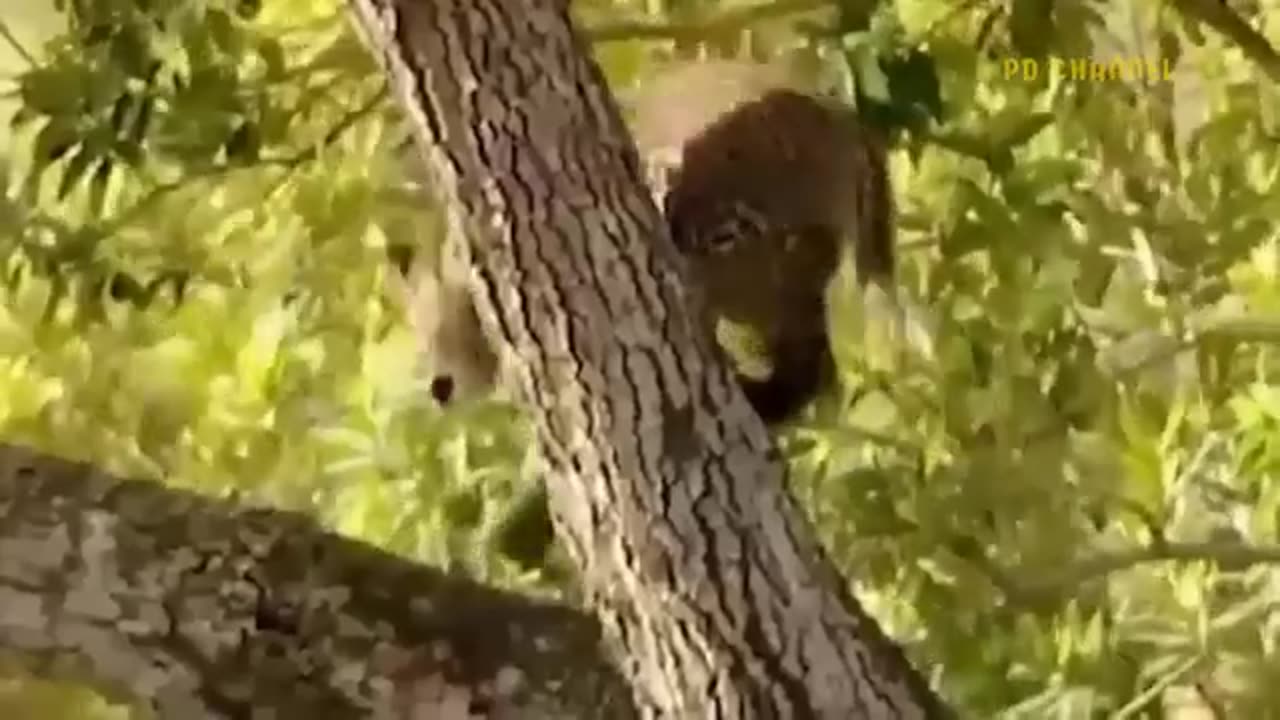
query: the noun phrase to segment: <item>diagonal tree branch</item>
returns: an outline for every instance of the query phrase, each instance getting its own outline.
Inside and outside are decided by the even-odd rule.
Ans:
[[[1247,57],[1257,64],[1264,73],[1273,81],[1280,82],[1280,54],[1270,42],[1230,8],[1223,0],[1172,0],[1172,6],[1185,17],[1203,22],[1236,44]]]

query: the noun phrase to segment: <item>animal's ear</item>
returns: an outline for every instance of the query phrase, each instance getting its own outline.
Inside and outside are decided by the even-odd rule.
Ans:
[[[447,375],[437,375],[431,380],[430,387],[430,392],[434,400],[441,405],[447,405],[452,401],[454,392],[455,384],[453,378]]]
[[[389,243],[386,249],[387,256],[394,266],[399,277],[404,278],[408,277],[413,267],[418,254],[416,246],[410,243]]]

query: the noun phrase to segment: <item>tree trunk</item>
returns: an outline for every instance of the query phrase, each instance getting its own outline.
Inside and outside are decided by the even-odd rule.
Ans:
[[[946,713],[928,687],[852,598],[784,486],[785,464],[697,320],[700,303],[683,288],[675,249],[643,182],[636,150],[585,42],[574,32],[564,0],[349,0],[382,60],[454,221],[473,251],[472,291],[489,335],[506,359],[508,377],[534,412],[558,536],[581,572],[584,597],[600,621],[642,716],[669,718],[932,718]]]

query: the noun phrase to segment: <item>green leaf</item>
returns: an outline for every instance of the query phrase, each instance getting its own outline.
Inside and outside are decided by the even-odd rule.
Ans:
[[[22,75],[19,81],[19,97],[25,109],[44,115],[59,117],[78,114],[83,106],[83,90],[78,73],[71,67],[54,66],[34,69]]]
[[[94,163],[99,160],[99,155],[87,146],[80,144],[77,148],[60,179],[57,192],[57,197],[62,200],[68,195]]]
[[[1040,59],[1044,57],[1055,32],[1053,7],[1055,0],[1012,0],[1009,21],[1010,39],[1015,52],[1022,58]]]

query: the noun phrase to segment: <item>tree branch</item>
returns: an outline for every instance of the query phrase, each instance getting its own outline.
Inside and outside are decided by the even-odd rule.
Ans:
[[[1081,585],[1146,564],[1165,562],[1212,562],[1229,567],[1243,567],[1262,564],[1280,565],[1280,546],[1253,546],[1235,541],[1171,542],[1155,542],[1147,546],[1109,552],[1099,552],[1043,577],[1028,580],[1019,578],[1015,573],[980,557],[968,557],[1003,593],[1018,605],[1036,605],[1058,602],[1077,593]]]
[[[835,6],[832,0],[776,0],[770,2],[724,11],[709,17],[684,23],[661,23],[639,20],[604,23],[586,29],[585,34],[593,43],[607,43],[634,40],[675,41],[695,41],[713,35],[743,29],[757,23],[773,20],[790,15],[801,14]]]
[[[1101,552],[1054,573],[1049,577],[1037,580],[1024,586],[1024,591],[1037,595],[1052,593],[1068,588],[1075,590],[1082,584],[1113,573],[1125,571],[1143,564],[1173,561],[1192,562],[1209,561],[1226,566],[1246,566],[1260,564],[1280,564],[1280,546],[1253,546],[1233,541],[1187,542],[1166,541],[1148,546],[1113,552]]]
[[[301,514],[247,509],[147,482],[118,480],[96,469],[0,444],[0,647],[41,675],[90,682],[110,695],[140,699],[162,718],[238,718],[269,715],[286,718],[449,717],[452,706],[488,707],[491,717],[634,717],[627,690],[599,654],[597,623],[575,611],[498,591],[412,563],[324,531]]]
[[[1203,22],[1236,44],[1247,57],[1257,64],[1272,81],[1280,83],[1280,55],[1267,39],[1248,24],[1222,0],[1173,0],[1172,5],[1185,17]]]

